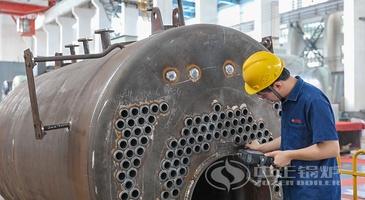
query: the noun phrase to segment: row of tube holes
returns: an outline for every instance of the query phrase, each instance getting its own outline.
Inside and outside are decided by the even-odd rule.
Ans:
[[[115,173],[115,179],[121,186],[122,191],[118,194],[118,198],[123,200],[140,198],[141,192],[136,184],[136,179],[138,175],[138,169],[141,167],[143,158],[152,135],[154,127],[156,124],[158,114],[167,114],[169,110],[169,105],[165,102],[156,103],[144,104],[140,106],[135,105],[128,107],[123,107],[119,110],[118,115],[115,121],[114,126],[118,136],[116,147],[113,153],[113,158],[115,162],[119,167]]]
[[[222,110],[222,106],[218,103],[213,105],[213,111],[209,114],[198,115],[191,117],[186,117],[184,121],[184,126],[181,132],[181,136],[179,139],[173,138],[167,141],[167,150],[164,158],[161,163],[161,170],[159,173],[159,179],[164,187],[161,193],[161,199],[165,200],[178,197],[180,193],[180,189],[183,185],[183,180],[188,173],[189,170],[190,158],[195,154],[205,153],[210,151],[212,141],[224,140],[233,137],[233,141],[238,145],[242,145],[255,139],[262,143],[273,140],[272,134],[265,127],[265,125],[263,121],[255,122],[253,117],[246,107],[231,109]]]

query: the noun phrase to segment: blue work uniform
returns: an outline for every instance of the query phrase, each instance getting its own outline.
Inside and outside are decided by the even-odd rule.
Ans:
[[[294,150],[308,147],[319,142],[334,140],[338,140],[338,135],[335,126],[335,121],[333,112],[329,101],[325,95],[317,88],[305,82],[297,75],[298,81],[290,93],[288,98],[282,102],[281,141],[281,150]],[[282,178],[284,200],[326,200],[341,200],[341,187],[337,160],[334,156],[334,158],[312,161],[292,160],[290,168],[282,173],[283,179]]]

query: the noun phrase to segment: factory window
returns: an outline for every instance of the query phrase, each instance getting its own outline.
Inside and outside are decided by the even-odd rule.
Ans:
[[[280,36],[279,40],[280,44],[283,44],[288,42],[288,38],[289,30],[286,26],[283,27],[282,25],[280,28]]]
[[[307,55],[306,58],[305,57],[308,67],[318,67],[323,66],[323,49],[315,49],[317,50],[306,51],[305,50],[304,55]]]
[[[318,38],[323,37],[324,23],[323,21],[315,21],[317,22],[312,22],[304,24],[303,27],[303,31],[305,35],[305,37],[309,39],[312,38]]]

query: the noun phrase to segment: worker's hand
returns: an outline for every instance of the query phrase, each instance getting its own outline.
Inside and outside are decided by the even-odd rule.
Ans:
[[[274,159],[274,164],[277,166],[283,166],[281,167],[288,166],[290,164],[291,160],[291,158],[289,156],[288,152],[284,151],[272,151],[274,152],[270,152],[265,154],[264,155],[268,157],[273,157]]]
[[[254,141],[250,141],[252,142],[247,144],[244,146],[251,150],[259,151],[259,147],[260,145],[258,141],[256,140],[252,140]]]

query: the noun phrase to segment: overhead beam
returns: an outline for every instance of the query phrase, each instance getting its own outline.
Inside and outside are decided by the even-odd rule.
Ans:
[[[50,7],[54,5],[55,1],[49,1],[50,6],[42,6],[38,5],[21,3],[5,1],[0,1],[0,14],[4,14],[16,16],[22,16],[30,14],[38,14],[43,12],[50,8]]]

